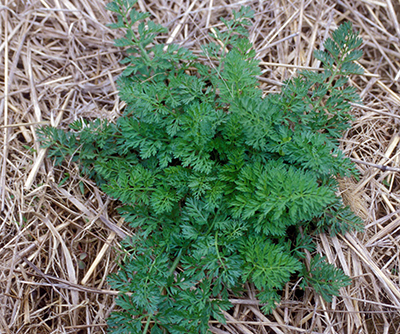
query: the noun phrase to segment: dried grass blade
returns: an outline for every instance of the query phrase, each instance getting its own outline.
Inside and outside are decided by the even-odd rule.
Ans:
[[[74,264],[71,255],[70,251],[66,245],[64,240],[60,234],[48,218],[38,213],[34,214],[39,217],[41,221],[45,223],[45,224],[60,244],[63,251],[68,277],[72,284],[77,284],[77,277]],[[71,290],[71,297],[73,305],[69,305],[73,313],[73,317],[72,317],[74,325],[78,324],[77,323],[77,313],[75,309],[79,304],[79,295],[77,291]]]

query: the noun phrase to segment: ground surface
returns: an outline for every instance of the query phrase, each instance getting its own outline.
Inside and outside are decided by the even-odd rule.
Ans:
[[[35,133],[38,124],[50,124],[63,127],[80,117],[116,119],[123,108],[113,80],[122,71],[121,52],[112,45],[118,32],[107,29],[106,24],[112,21],[112,14],[104,10],[105,2],[100,0],[0,0],[0,83],[1,150],[0,155],[0,333],[105,333],[107,315],[115,308],[114,299],[116,291],[110,291],[106,281],[107,274],[117,271],[118,243],[125,227],[113,208],[117,205],[105,196],[92,182],[81,177],[75,165],[69,164],[55,168],[39,147]],[[313,58],[311,51],[322,46],[323,40],[343,21],[350,20],[364,39],[362,65],[367,75],[351,79],[364,101],[364,105],[353,108],[356,120],[343,139],[343,149],[356,163],[361,175],[360,180],[342,180],[342,196],[365,221],[365,232],[332,238],[326,235],[318,236],[318,251],[353,278],[353,283],[328,305],[311,291],[299,291],[294,283],[288,285],[283,293],[283,302],[271,316],[265,316],[260,312],[251,285],[244,300],[233,300],[234,310],[227,315],[227,324],[210,323],[213,333],[400,333],[400,179],[399,175],[400,65],[400,2],[396,0],[309,1],[303,0],[235,1],[171,1],[138,1],[140,9],[151,12],[153,19],[170,28],[170,41],[182,43],[196,51],[220,18],[243,5],[250,5],[256,13],[250,36],[262,65],[263,74],[260,79],[266,93],[278,91],[282,80],[292,77],[298,68],[321,66]]]

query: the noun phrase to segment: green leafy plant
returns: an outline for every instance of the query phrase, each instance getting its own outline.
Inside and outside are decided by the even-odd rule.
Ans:
[[[119,211],[135,230],[135,236],[123,241],[125,251],[119,272],[111,276],[110,285],[122,293],[116,301],[122,310],[114,313],[109,320],[110,332],[115,333],[207,333],[210,318],[225,322],[221,311],[230,309],[229,295],[240,295],[245,282],[255,285],[264,312],[270,312],[281,299],[280,292],[287,282],[302,276],[304,284],[312,287],[328,301],[350,282],[345,275],[318,255],[313,257],[308,270],[305,264],[305,251],[314,254],[314,246],[311,235],[323,231],[338,233],[361,227],[361,222],[336,195],[338,188],[337,177],[356,175],[356,169],[340,150],[338,139],[350,125],[350,102],[360,101],[354,88],[347,86],[348,74],[362,74],[361,68],[353,62],[363,55],[358,49],[362,42],[349,23],[342,24],[324,44],[325,51],[316,51],[314,56],[322,62],[324,69],[321,73],[304,71],[294,78],[285,82],[280,93],[263,97],[256,77],[261,73],[245,26],[250,26],[253,13],[248,7],[233,13],[232,20],[222,20],[226,28],[212,34],[213,42],[202,47],[202,62],[188,50],[177,45],[159,43],[157,36],[167,30],[149,20],[149,14],[137,12],[133,0],[115,0],[106,7],[117,14],[117,21],[109,26],[115,29],[124,29],[125,36],[116,40],[116,45],[126,48],[127,56],[123,62],[128,66],[117,80],[121,98],[127,105],[123,115],[114,124],[100,119],[91,122],[80,120],[73,123],[69,132],[49,127],[38,130],[42,142],[57,165],[65,160],[79,162],[83,173],[94,179],[108,195],[122,203]]]

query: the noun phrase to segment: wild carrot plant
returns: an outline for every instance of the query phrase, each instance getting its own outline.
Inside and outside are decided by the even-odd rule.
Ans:
[[[133,0],[116,0],[107,5],[107,9],[117,14],[117,21],[109,27],[125,30],[125,37],[116,40],[115,45],[126,49],[126,68],[118,80],[121,99],[127,103],[124,113],[114,124],[103,120],[73,122],[68,132],[48,127],[39,130],[43,146],[49,148],[49,154],[58,165],[66,159],[78,162],[83,173],[95,180],[104,192],[121,203],[119,212],[135,230],[135,236],[122,242],[126,255],[121,263],[119,272],[110,277],[110,285],[121,292],[117,302],[121,309],[109,318],[110,333],[207,333],[210,318],[225,322],[221,311],[230,309],[229,296],[240,295],[245,282],[254,284],[264,312],[269,313],[281,299],[280,292],[288,281],[302,277],[302,287],[311,286],[328,301],[343,287],[349,284],[349,278],[318,255],[313,256],[310,269],[304,264],[305,252],[314,253],[313,234],[324,231],[334,234],[360,228],[361,222],[336,194],[338,187],[337,177],[356,175],[356,169],[339,148],[339,138],[350,125],[350,102],[360,101],[355,89],[347,85],[349,74],[362,74],[361,68],[354,63],[363,53],[357,49],[362,42],[349,23],[342,24],[324,44],[325,51],[315,51],[314,56],[322,62],[324,71],[320,72],[304,71],[284,83],[280,93],[264,97],[258,83],[259,67],[246,27],[250,25],[253,13],[249,8],[233,11],[231,20],[221,19],[227,29],[217,30],[212,36],[215,41],[203,46],[202,55],[207,61],[200,62],[190,50],[176,45],[159,43],[155,36],[166,32],[165,28],[149,20],[149,14],[136,11]]]

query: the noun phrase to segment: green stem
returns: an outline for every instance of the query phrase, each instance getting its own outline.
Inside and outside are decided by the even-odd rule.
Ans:
[[[182,248],[179,252],[178,256],[175,259],[169,271],[169,274],[172,275],[179,263],[182,256]]]
[[[149,315],[147,319],[147,320],[146,324],[142,333],[145,334],[147,333],[150,323],[151,319],[152,319],[152,315]]]
[[[348,51],[344,52],[343,53],[343,54],[336,59],[337,65],[330,79],[327,84],[328,90],[330,90],[330,86],[340,70],[341,64],[342,66],[344,56],[347,52]],[[320,104],[323,98],[323,96],[321,96],[318,100],[316,104],[315,103],[315,108],[320,106]]]
[[[218,244],[217,240],[218,236],[218,232],[216,232],[215,235],[215,247],[217,255],[218,258],[222,266],[226,271],[227,269],[220,255],[218,248]]]
[[[150,323],[151,320],[154,314],[150,314],[147,319],[145,327],[142,333],[145,334],[147,333]],[[149,273],[150,273],[155,264],[158,257],[158,255],[153,261],[152,265],[150,266]],[[164,252],[165,248],[165,245],[160,253],[161,255]],[[147,285],[148,279],[147,277],[145,285],[146,283]],[[162,291],[162,288],[161,289]]]
[[[330,90],[330,87],[332,83],[338,72],[338,69],[335,69],[335,70],[327,84],[328,90]],[[319,107],[321,103],[324,96],[321,96],[316,103],[314,108],[315,108]]]
[[[178,265],[182,255],[182,254],[181,250],[178,255],[174,261],[171,268],[170,267],[169,274],[172,275],[177,266]],[[150,314],[147,319],[146,324],[142,333],[143,334],[147,334],[148,329],[152,318],[153,316],[153,314]],[[164,288],[159,289],[162,291],[163,289]]]
[[[137,43],[141,52],[143,57],[145,58],[147,62],[150,62],[151,60],[142,44],[141,45],[140,41]]]

